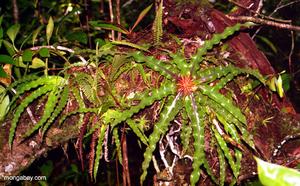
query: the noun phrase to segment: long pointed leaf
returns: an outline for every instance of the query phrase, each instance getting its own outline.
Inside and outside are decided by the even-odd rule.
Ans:
[[[151,161],[153,153],[156,148],[157,143],[162,135],[164,135],[168,129],[168,127],[169,123],[173,120],[178,113],[180,108],[179,101],[180,95],[175,96],[177,97],[171,99],[164,108],[161,114],[160,113],[160,118],[158,122],[154,125],[154,129],[152,133],[149,137],[149,145],[146,149],[146,150],[144,154],[144,160],[142,164],[142,170],[143,172],[140,178],[140,184],[143,185],[143,181],[144,181],[147,175],[147,170]]]

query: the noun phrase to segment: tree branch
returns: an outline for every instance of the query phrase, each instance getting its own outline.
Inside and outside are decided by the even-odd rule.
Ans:
[[[260,18],[253,17],[249,16],[240,16],[236,17],[232,16],[227,16],[231,19],[239,21],[247,21],[254,22],[254,23],[266,25],[288,30],[299,31],[300,33],[300,26],[295,26],[290,24],[280,23],[264,19]]]
[[[15,25],[17,23],[19,23],[19,12],[18,7],[17,0],[12,0],[13,14],[14,21]]]

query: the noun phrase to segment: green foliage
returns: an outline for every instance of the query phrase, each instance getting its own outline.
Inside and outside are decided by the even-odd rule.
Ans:
[[[194,150],[193,161],[192,168],[193,166],[193,171],[190,177],[190,179],[191,185],[196,185],[199,179],[200,175],[200,167],[204,162],[205,155],[204,150],[204,118],[205,114],[203,110],[199,110],[197,105],[194,99],[195,98],[191,96],[187,96],[185,99],[185,104],[186,112],[187,112],[190,119],[193,131],[194,143]]]
[[[113,67],[116,71],[107,78],[100,69],[92,74],[81,72],[75,72],[72,76],[72,93],[78,103],[79,108],[62,116],[59,123],[63,123],[67,117],[76,114],[84,114],[90,112],[98,115],[102,119],[89,133],[96,132],[98,137],[93,166],[93,176],[96,180],[100,158],[103,154],[103,143],[108,126],[112,127],[113,136],[119,161],[122,163],[121,147],[118,132],[121,123],[126,122],[139,139],[147,146],[144,155],[144,160],[142,164],[142,174],[139,182],[143,184],[148,172],[148,168],[159,139],[165,135],[172,121],[180,114],[185,123],[181,127],[181,138],[185,151],[189,148],[189,143],[193,140],[193,171],[190,178],[191,185],[196,185],[200,177],[201,168],[203,167],[214,182],[224,186],[225,178],[225,168],[220,168],[219,181],[212,171],[205,154],[204,142],[205,138],[205,128],[213,134],[211,145],[217,148],[220,166],[224,167],[228,164],[236,179],[239,173],[242,154],[240,150],[242,140],[254,147],[252,139],[246,128],[246,117],[230,98],[221,94],[219,90],[223,88],[238,75],[246,74],[256,78],[265,84],[265,80],[256,70],[237,68],[232,65],[213,67],[200,67],[200,63],[204,58],[205,53],[221,41],[239,29],[241,25],[236,26],[226,29],[224,33],[218,34],[204,44],[204,49],[198,49],[197,53],[189,59],[185,59],[181,53],[169,54],[171,62],[158,60],[153,56],[146,56],[141,52],[134,52],[124,57],[120,56],[114,59]],[[119,108],[115,106],[110,107],[108,103],[98,96],[99,80],[104,80],[109,86],[123,73],[133,68],[126,66],[127,58],[135,59],[133,65],[144,65],[157,72],[165,78],[158,89],[151,88],[135,95],[133,99],[137,104]],[[13,136],[16,124],[21,114],[28,104],[40,96],[49,92],[43,115],[36,126],[27,132],[25,136],[29,135],[39,128],[43,126],[43,134],[49,127],[50,123],[58,117],[67,103],[69,95],[69,88],[57,88],[56,91],[47,88],[55,82],[49,75],[43,78],[28,77],[15,83],[18,96],[32,89],[38,89],[33,93],[24,99],[24,103],[17,107],[16,114],[9,136]],[[159,115],[159,120],[154,125],[153,131],[147,139],[142,128],[138,126],[133,116],[146,107],[151,105],[156,101],[167,100]],[[99,56],[92,59],[96,65],[103,56],[99,53],[113,56],[114,52],[105,53],[106,49],[104,47],[95,53]],[[88,108],[84,100],[88,100],[92,104]],[[216,82],[215,86],[211,86],[211,82]],[[108,104],[103,110],[102,104]],[[234,154],[229,153],[233,147]],[[229,144],[236,144],[231,148]],[[16,102],[16,98],[11,101]]]
[[[43,125],[48,120],[52,113],[55,107],[57,100],[60,96],[57,96],[57,90],[66,85],[66,83],[67,83],[65,79],[59,76],[45,76],[33,81],[29,82],[26,81],[20,85],[19,86],[19,90],[17,87],[17,93],[12,100],[11,104],[19,98],[21,94],[25,93],[27,91],[37,88],[36,90],[22,100],[20,105],[18,106],[17,107],[13,117],[9,134],[9,144],[11,148],[15,132],[16,127],[20,117],[23,112],[29,105],[31,103],[38,98],[43,95],[44,95],[49,92],[48,100],[45,107],[44,113],[42,117],[39,121],[30,131],[25,134],[25,137],[29,136],[33,132]]]
[[[227,162],[232,170],[235,178],[237,178],[240,168],[240,162],[243,155],[239,149],[241,141],[239,136],[241,132],[242,138],[253,147],[253,142],[245,127],[246,121],[245,115],[242,112],[234,103],[231,99],[221,94],[219,91],[221,89],[236,76],[242,74],[250,75],[258,79],[265,85],[265,79],[256,70],[238,68],[231,65],[215,67],[200,68],[200,62],[202,62],[207,51],[211,49],[214,45],[219,44],[222,39],[225,39],[239,30],[242,25],[238,24],[225,29],[223,33],[214,35],[211,40],[205,42],[204,44],[190,60],[184,59],[181,54],[169,54],[172,58],[171,62],[167,62],[155,59],[153,56],[145,56],[140,52],[136,52],[132,55],[137,62],[141,63],[158,72],[166,78],[165,82],[171,81],[171,85],[178,88],[173,94],[177,99],[172,98],[168,95],[161,94],[160,100],[167,97],[170,105],[172,99],[177,101],[179,95],[184,103],[184,111],[181,113],[187,113],[190,124],[184,124],[181,130],[188,131],[192,131],[194,144],[193,167],[193,171],[190,178],[191,185],[196,185],[200,177],[201,166],[203,166],[208,174],[217,183],[224,184],[224,175],[221,175],[218,182],[213,174],[205,156],[204,143],[205,136],[204,129],[207,128],[213,133],[216,140],[220,162],[225,163],[224,157],[226,157]],[[147,174],[147,170],[158,141],[167,131],[168,124],[174,119],[175,115],[171,118],[165,118],[164,112],[168,107],[164,106],[162,113],[160,115],[160,121],[155,124],[153,133],[149,137],[149,143],[144,154],[144,161],[142,165],[143,174],[140,179],[142,185]],[[181,135],[183,144],[187,144],[190,140],[188,135]],[[230,149],[228,143],[236,144],[234,155],[230,153]],[[214,122],[208,122],[207,116],[214,117],[208,120],[218,122],[219,129],[217,130]],[[211,82],[217,82],[215,86],[210,85]],[[216,108],[217,115],[212,111]],[[229,136],[222,131],[221,126]],[[163,83],[160,87],[164,87]],[[222,170],[222,174],[226,171]]]
[[[4,87],[0,85],[0,122],[4,119],[9,109],[9,104],[10,100],[8,95],[6,95],[6,92]]]
[[[66,105],[68,101],[69,97],[69,88],[67,85],[63,90],[61,94],[60,95],[59,101],[58,99],[57,99],[53,101],[58,101],[58,102],[57,106],[53,112],[50,116],[47,122],[44,126],[42,132],[42,134],[44,134],[52,123],[53,123],[56,118],[62,111]],[[46,111],[46,108],[45,109]]]
[[[170,123],[175,117],[179,111],[180,107],[179,101],[180,95],[179,93],[175,98],[171,99],[168,102],[164,108],[160,115],[160,120],[156,123],[155,123],[153,131],[149,137],[149,144],[146,149],[144,153],[144,160],[142,164],[142,168],[143,172],[140,178],[140,179],[141,186],[146,177],[148,168],[158,141],[159,141],[160,137],[166,133],[168,129],[168,126]]]
[[[18,33],[20,29],[20,24],[17,24],[13,25],[9,28],[8,28],[7,32],[6,32],[14,47],[15,47],[15,40]]]
[[[139,139],[140,140],[146,145],[148,145],[148,139],[144,133],[142,128],[140,127],[139,126],[136,122],[137,121],[131,120],[133,119],[129,119],[126,121],[128,125],[131,129],[137,136]]]
[[[85,49],[69,50],[58,50],[57,48],[45,47],[19,51],[15,48],[14,42],[19,30],[18,26],[11,27],[8,32],[11,43],[4,44],[10,51],[10,55],[1,56],[5,61],[25,70],[35,70],[41,68],[45,69],[44,76],[40,77],[33,75],[21,77],[7,88],[7,91],[15,91],[15,95],[8,106],[14,114],[9,134],[9,144],[12,145],[17,126],[23,112],[32,103],[42,97],[43,112],[37,123],[26,132],[23,137],[29,137],[40,128],[43,135],[57,119],[60,127],[68,117],[79,114],[79,126],[83,120],[83,116],[88,113],[92,116],[87,125],[93,124],[88,130],[88,134],[92,134],[91,151],[95,155],[90,157],[92,176],[95,181],[102,155],[107,155],[103,145],[108,139],[106,132],[112,132],[112,137],[115,144],[116,155],[122,165],[122,151],[119,133],[121,124],[127,123],[130,128],[146,147],[140,180],[141,186],[146,178],[151,161],[159,140],[167,134],[170,125],[178,118],[182,121],[180,138],[183,148],[183,152],[192,154],[193,161],[190,181],[192,186],[196,185],[200,178],[200,173],[203,168],[213,181],[223,186],[225,181],[226,165],[232,170],[234,176],[232,185],[239,174],[242,155],[241,143],[244,141],[254,148],[254,144],[246,126],[247,121],[243,112],[228,95],[223,95],[219,91],[238,76],[245,75],[258,79],[261,83],[266,84],[265,78],[258,71],[246,68],[238,68],[231,64],[215,66],[211,65],[201,65],[207,52],[243,27],[250,24],[239,24],[226,28],[223,33],[216,34],[209,40],[204,43],[191,58],[186,58],[182,52],[167,53],[169,60],[160,60],[153,56],[143,53],[149,51],[145,47],[124,41],[109,42],[100,48],[97,43],[96,50]],[[116,82],[121,75],[137,68],[146,84],[148,74],[144,71],[145,66],[163,77],[158,88],[149,87],[144,91],[135,93],[133,98],[125,101],[118,99],[126,99],[118,94],[114,88]],[[167,102],[161,105],[161,109],[158,113],[158,120],[154,125],[152,133],[147,137],[136,116],[141,111],[157,102]],[[220,175],[216,176],[208,162],[205,152],[206,129],[212,135],[210,145],[217,150],[220,165]],[[160,1],[153,26],[154,43],[159,44],[163,33],[162,24],[162,1]],[[57,57],[64,60],[63,69],[60,73],[64,73],[65,77],[48,75],[49,66],[48,62]],[[101,22],[89,22],[96,29],[101,28],[115,30],[125,34],[132,32],[117,26]],[[46,40],[47,44],[54,39],[54,20],[50,17],[46,26]],[[125,55],[115,50],[114,45],[126,45],[138,50]],[[68,103],[69,99],[75,99],[77,108],[64,114],[64,109]],[[151,8],[149,5],[140,15],[132,29],[136,26]],[[32,43],[34,44],[42,28],[40,27],[33,32]],[[101,70],[107,65],[112,65],[112,72],[108,75]],[[69,63],[74,56],[79,58],[83,63]],[[105,96],[99,96],[100,90],[104,92]],[[71,53],[70,57],[66,55],[66,51]],[[20,105],[16,104],[20,97]],[[189,149],[191,141],[193,148]],[[79,137],[84,139],[84,134]],[[13,54],[19,52],[19,56]]]
[[[93,172],[93,179],[96,180],[99,165],[101,156],[103,145],[103,141],[105,136],[105,132],[106,132],[108,126],[106,125],[101,125],[100,132],[99,130],[99,135],[96,149],[96,153],[95,158]]]
[[[162,35],[163,35],[163,28],[162,24],[163,14],[163,0],[160,0],[160,2],[156,11],[155,19],[154,20],[152,29],[153,31],[154,44],[157,45],[160,43]]]
[[[294,169],[289,168],[282,166],[266,162],[258,158],[255,158],[257,163],[258,171],[258,175],[261,182],[264,186],[294,186],[299,185],[300,176],[300,172]]]

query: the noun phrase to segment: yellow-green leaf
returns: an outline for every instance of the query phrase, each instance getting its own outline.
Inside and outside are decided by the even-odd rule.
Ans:
[[[280,74],[279,76],[276,80],[275,82],[277,91],[279,96],[282,98],[284,94],[284,91],[282,85],[282,79]]]
[[[101,21],[91,21],[88,23],[90,23],[92,27],[98,30],[100,29],[113,30],[119,32],[120,32],[127,35],[128,33],[129,35],[129,31],[124,28],[122,28],[122,27],[118,25],[114,25],[114,24]]]
[[[52,36],[53,31],[54,27],[54,23],[52,18],[51,15],[48,21],[48,23],[46,29],[46,33],[47,43],[49,44],[51,36]]]
[[[275,45],[267,38],[262,36],[258,36],[258,35],[255,37],[259,39],[264,43],[276,54],[277,53],[277,49]]]
[[[25,50],[23,53],[22,57],[24,62],[28,62],[32,61],[33,53],[31,50]]]
[[[37,37],[41,30],[42,30],[43,26],[39,26],[36,30],[33,31],[32,41],[32,45],[34,45],[35,42]]]
[[[276,77],[275,76],[273,77],[272,78],[267,80],[266,83],[269,87],[271,89],[269,90],[276,91],[275,80],[276,82]]]
[[[10,55],[11,56],[13,56],[15,53],[16,52],[12,44],[9,42],[5,40],[1,41],[3,42],[3,44],[7,51]]]
[[[15,24],[13,25],[9,28],[8,28],[7,32],[6,32],[8,36],[14,45],[14,43],[15,39],[20,29],[20,24]]]
[[[9,103],[10,102],[9,97],[8,95],[4,95],[5,89],[4,87],[0,85],[0,121],[2,121],[6,115],[7,111],[8,111]]]
[[[258,174],[259,178],[262,184],[266,186],[299,186],[300,182],[300,172],[294,169],[288,168],[283,166],[270,163],[264,161],[260,159],[255,157],[256,162],[257,160]]]
[[[133,26],[130,30],[130,32],[136,27],[145,16],[149,11],[152,7],[153,4],[150,5],[143,10],[139,15]]]
[[[129,46],[130,47],[145,51],[148,51],[148,49],[142,46],[129,42],[125,41],[126,40],[122,40],[120,41],[112,41],[112,44],[121,45]]]
[[[34,69],[38,68],[45,67],[45,65],[44,61],[39,58],[35,57],[32,61],[32,65],[29,66],[29,67]]]

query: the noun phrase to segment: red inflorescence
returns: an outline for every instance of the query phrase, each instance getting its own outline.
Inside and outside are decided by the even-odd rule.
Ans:
[[[189,76],[183,76],[179,78],[177,84],[177,90],[183,94],[185,96],[190,95],[194,90],[195,92],[196,88],[195,83],[194,83],[192,78]]]

